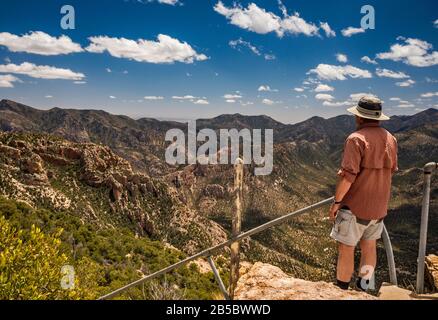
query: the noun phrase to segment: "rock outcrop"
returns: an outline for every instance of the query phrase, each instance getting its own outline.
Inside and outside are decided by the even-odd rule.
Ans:
[[[425,261],[426,265],[426,270],[427,276],[433,290],[434,289],[437,293],[438,291],[438,256],[433,254],[428,256],[427,256]]]
[[[284,273],[280,268],[267,264],[258,262],[248,268],[246,265],[237,284],[235,295],[236,300],[374,300],[378,298],[365,293],[350,290],[346,291],[339,288],[332,284],[325,282],[312,282],[294,278]]]
[[[132,169],[130,162],[118,156],[109,147],[90,143],[75,143],[51,135],[23,133],[0,133],[0,195],[28,203],[32,206],[48,208],[55,211],[67,210],[85,220],[92,221],[103,227],[111,227],[117,225],[128,226],[140,234],[146,234],[156,239],[165,240],[189,254],[195,253],[209,246],[217,244],[226,240],[226,233],[217,223],[199,215],[179,200],[178,194],[163,181]]]

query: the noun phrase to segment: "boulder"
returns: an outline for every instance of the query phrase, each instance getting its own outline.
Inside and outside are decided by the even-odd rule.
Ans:
[[[428,279],[430,283],[432,288],[436,291],[438,291],[438,256],[432,254],[427,256],[425,260],[426,268],[427,279]]]
[[[278,267],[263,263],[257,262],[249,268],[247,272],[240,277],[235,292],[235,299],[240,300],[376,300],[377,298],[366,293],[349,290],[342,290],[333,284],[325,282],[313,282],[294,278],[286,274]]]

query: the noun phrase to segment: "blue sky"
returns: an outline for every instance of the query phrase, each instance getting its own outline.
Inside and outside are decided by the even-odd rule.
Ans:
[[[382,98],[387,114],[412,114],[438,104],[438,2],[429,0],[403,1],[314,1],[308,0],[254,1],[156,0],[68,1],[75,9],[76,29],[64,30],[60,27],[62,1],[27,1],[5,0],[0,3],[0,98],[6,98],[44,109],[55,107],[68,108],[101,109],[114,113],[138,117],[185,119],[210,117],[226,113],[265,114],[285,123],[294,123],[316,115],[329,117],[341,114],[363,93],[374,94]],[[376,29],[360,32],[363,5],[373,5],[376,16]]]

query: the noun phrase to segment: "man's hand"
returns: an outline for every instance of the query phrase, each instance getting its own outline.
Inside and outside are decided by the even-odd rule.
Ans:
[[[337,212],[340,208],[340,204],[337,204],[333,203],[330,208],[329,213],[329,217],[331,221],[334,221],[336,217],[337,213]]]

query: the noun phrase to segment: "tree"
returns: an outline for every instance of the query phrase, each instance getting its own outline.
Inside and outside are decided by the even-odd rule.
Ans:
[[[65,254],[60,253],[60,248],[61,242],[59,238],[61,230],[52,235],[47,235],[41,232],[41,230],[33,225],[28,232],[14,228],[3,216],[0,216],[0,299],[4,300],[8,299],[21,300],[54,299],[63,299],[74,298],[77,293],[75,291],[62,289],[60,282],[62,278],[61,268],[67,264],[68,259]]]

